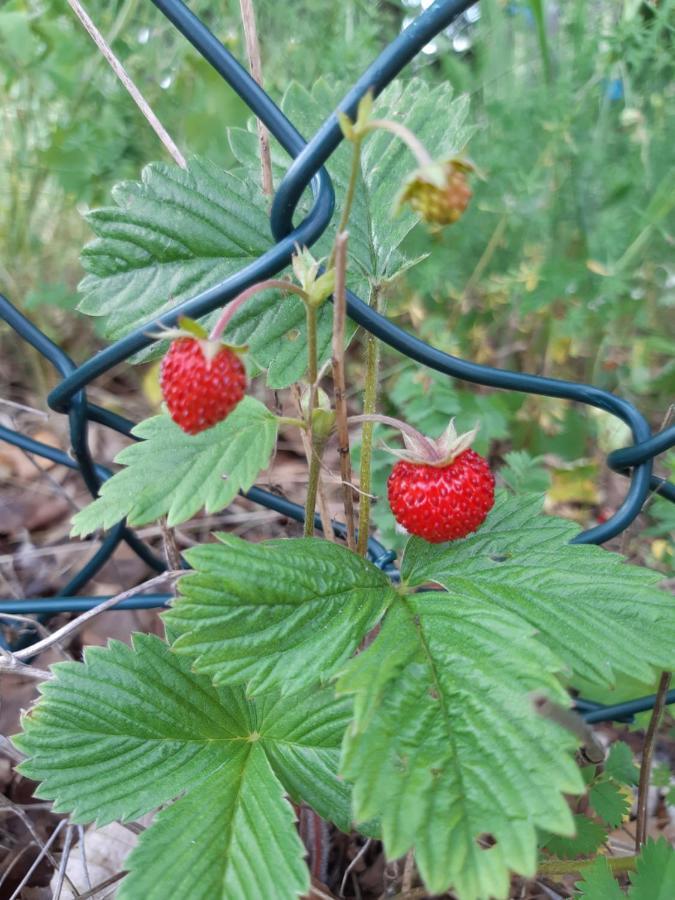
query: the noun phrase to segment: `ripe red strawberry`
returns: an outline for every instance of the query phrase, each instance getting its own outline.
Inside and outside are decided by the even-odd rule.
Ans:
[[[394,517],[407,531],[432,543],[438,543],[462,538],[476,530],[483,522],[494,503],[494,478],[485,459],[468,447],[475,435],[475,431],[458,437],[451,422],[448,431],[436,441],[428,439],[416,440],[404,434],[408,450],[395,465],[388,480],[388,499]]]
[[[172,419],[187,433],[196,434],[215,425],[226,417],[243,398],[247,385],[244,365],[238,354],[231,348],[220,343],[187,335],[173,340],[162,362],[160,380],[162,392]]]

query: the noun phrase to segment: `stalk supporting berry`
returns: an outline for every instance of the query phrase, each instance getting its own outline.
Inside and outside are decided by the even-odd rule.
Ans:
[[[435,543],[459,539],[473,532],[482,524],[494,503],[494,478],[485,459],[469,448],[476,435],[476,429],[458,436],[453,421],[438,439],[427,438],[407,424],[385,415],[354,416],[351,421],[375,421],[398,428],[401,432],[406,446],[406,451],[389,450],[400,458],[393,468],[387,485],[389,503],[396,521],[410,533]]]

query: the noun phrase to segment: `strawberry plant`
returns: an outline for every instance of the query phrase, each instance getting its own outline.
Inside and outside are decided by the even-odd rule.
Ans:
[[[304,537],[251,542],[223,532],[183,554],[190,570],[179,577],[176,597],[163,617],[166,638],[137,634],[132,643],[85,649],[83,661],[56,664],[14,742],[27,757],[20,770],[40,783],[36,793],[79,822],[130,821],[159,810],[127,860],[121,898],[293,899],[310,891],[310,874],[294,819],[301,804],[337,828],[380,839],[390,860],[413,852],[420,878],[431,894],[452,889],[460,900],[507,898],[513,874],[532,878],[543,868],[540,849],[557,859],[569,853],[593,858],[606,831],[574,814],[569,799],[588,791],[592,809],[608,827],[621,821],[627,804],[618,786],[626,764],[586,779],[574,756],[585,734],[567,708],[579,681],[609,690],[622,677],[648,682],[675,665],[675,609],[655,573],[576,539],[575,524],[543,513],[539,496],[496,492],[488,464],[447,421],[432,440],[405,422],[377,414],[378,347],[368,338],[362,411],[349,418],[345,397],[345,353],[356,337],[345,321],[346,289],[359,290],[379,310],[417,260],[404,256],[403,239],[424,225],[461,229],[474,165],[460,155],[469,136],[464,101],[451,99],[449,90],[416,79],[387,89],[376,105],[367,93],[354,121],[341,117],[345,141],[328,166],[337,189],[339,224],[317,243],[316,257],[298,246],[288,277],[258,282],[201,323],[183,322],[187,334],[161,334],[162,385],[168,410],[140,424],[97,499],[73,518],[74,535],[165,518],[169,529],[203,510],[220,512],[269,465],[280,429],[300,432],[308,457]],[[102,333],[116,338],[153,323],[161,313],[237,271],[268,249],[266,198],[258,188],[257,138],[252,130],[230,133],[235,172],[192,158],[186,171],[162,164],[147,167],[140,183],[123,183],[114,192],[115,205],[88,215],[97,238],[85,248],[81,311],[100,317]],[[388,477],[391,512],[408,532],[397,585],[367,557],[374,424],[379,421],[400,429],[407,445]],[[315,536],[315,509],[324,482],[321,458],[337,442],[347,541]],[[321,82],[311,94],[291,87],[284,105],[301,129],[339,95]],[[266,403],[265,386],[297,397],[297,416],[280,416]],[[358,486],[351,468],[350,441],[355,426],[362,426]],[[279,176],[283,159],[272,156],[272,174]]]

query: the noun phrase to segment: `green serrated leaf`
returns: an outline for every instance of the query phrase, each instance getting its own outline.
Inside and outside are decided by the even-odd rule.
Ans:
[[[629,746],[624,741],[616,741],[611,747],[604,768],[607,775],[620,783],[628,785],[637,785],[639,778],[639,771],[633,760],[633,755]]]
[[[283,787],[275,775],[263,749],[255,743],[239,749],[227,763],[202,783],[201,789],[190,793],[159,813],[151,828],[144,832],[125,864],[130,871],[119,892],[120,900],[164,900],[167,896],[198,900],[228,899],[257,900],[262,896],[282,900],[304,893],[309,883],[303,857],[305,851],[294,824],[294,811],[284,797]]]
[[[583,782],[569,754],[576,740],[552,721],[536,714],[530,696],[536,691],[565,703],[565,695],[552,672],[558,664],[532,637],[533,629],[491,603],[488,597],[451,598],[441,592],[412,594],[392,606],[372,647],[349,662],[338,682],[338,691],[354,695],[355,722],[346,735],[343,772],[354,785],[354,807],[357,820],[380,816],[383,839],[389,858],[401,856],[413,846],[422,877],[430,892],[441,893],[451,885],[462,900],[507,897],[511,870],[532,875],[536,868],[536,828],[571,835],[574,822],[562,792],[581,793]],[[495,840],[480,843],[488,834]]]
[[[251,695],[276,688],[289,693],[330,675],[358,646],[361,640],[378,621],[395,594],[386,575],[344,547],[317,539],[275,540],[254,544],[226,534],[219,534],[220,543],[193,548],[185,555],[195,571],[180,579],[178,597],[170,611],[163,616],[174,634],[180,634],[173,648],[194,658],[195,670],[209,674],[217,684],[244,684]]]
[[[568,543],[579,528],[567,520],[541,514],[541,499],[534,497],[510,497],[499,493],[492,511],[477,533],[448,545],[432,545],[413,537],[407,545],[402,566],[402,578],[412,587],[432,580],[444,586],[454,598],[488,594],[493,603],[528,622],[538,633],[538,639],[569,666],[571,672],[597,684],[611,685],[617,673],[649,681],[659,669],[671,670],[675,665],[675,606],[667,593],[655,587],[663,575],[625,562],[622,556],[594,546]]]
[[[671,768],[669,764],[665,763],[660,763],[652,768],[650,780],[651,784],[656,787],[664,788],[669,786],[671,782]]]
[[[72,534],[83,536],[99,528],[109,528],[125,517],[134,525],[141,525],[166,515],[170,527],[186,521],[204,507],[209,514],[228,506],[240,490],[249,490],[261,470],[268,466],[276,442],[277,418],[254,397],[246,396],[224,421],[196,435],[188,435],[165,414],[141,422],[132,433],[143,440],[124,449],[114,460],[126,466],[102,485],[101,496],[74,516]]]
[[[268,221],[256,188],[207,161],[191,158],[188,170],[162,163],[152,163],[143,170],[141,183],[123,182],[113,189],[114,206],[95,210],[87,214],[87,219],[97,238],[83,249],[81,260],[87,274],[80,284],[82,312],[104,319],[103,332],[108,339],[117,339],[186,299],[216,284],[245,266],[271,246]]]
[[[598,823],[583,815],[575,814],[573,818],[576,832],[573,837],[564,837],[556,835],[546,835],[541,845],[547,852],[559,859],[571,859],[595,854],[606,840],[608,835],[607,829]]]
[[[579,896],[587,900],[626,900],[626,896],[621,890],[604,856],[600,856],[588,867],[584,869],[584,878],[574,886],[582,892]]]
[[[41,783],[36,795],[54,801],[56,810],[71,812],[74,822],[132,820],[178,797],[145,832],[127,863],[130,873],[121,896],[186,900],[274,897],[289,900],[309,889],[309,877],[303,861],[304,851],[293,823],[293,811],[282,794],[313,803],[322,817],[335,818],[343,829],[348,823],[349,787],[335,776],[341,736],[349,720],[349,704],[335,700],[331,692],[314,688],[287,701],[271,695],[261,703],[246,700],[241,690],[213,687],[208,678],[191,672],[189,661],[171,652],[164,642],[151,635],[134,635],[133,648],[114,641],[106,648],[86,648],[84,663],[60,663],[54,667],[55,679],[41,685],[42,698],[23,719],[24,732],[13,740],[28,755],[21,772]]]
[[[629,812],[630,802],[619,784],[604,776],[593,783],[589,791],[589,801],[595,813],[611,827],[618,827]]]
[[[247,266],[272,246],[267,211],[268,201],[260,190],[257,140],[251,132],[231,130],[229,142],[242,170],[235,175],[203,159],[192,157],[187,170],[154,162],[143,170],[141,182],[122,182],[112,191],[115,205],[90,212],[86,217],[97,238],[83,249],[81,261],[87,273],[81,284],[81,311],[101,319],[103,336],[114,340]],[[350,223],[350,267],[347,286],[366,297],[370,278],[391,278],[406,261],[397,248],[419,220],[409,211],[392,220],[392,204],[396,186],[415,167],[407,149],[390,135],[379,132],[365,142],[363,156],[365,179],[357,195]],[[301,378],[306,369],[305,312],[298,297],[286,297],[269,290],[237,312],[228,330],[235,341],[248,344],[257,365],[268,370],[269,387],[282,388]],[[466,97],[453,100],[449,82],[432,89],[425,80],[414,78],[405,84],[393,83],[378,101],[376,114],[395,118],[412,127],[433,153],[451,154],[465,143],[469,133],[464,123],[469,106]],[[282,106],[301,132],[310,135],[323,123],[327,110],[334,108],[344,92],[338,85],[318,81],[310,94],[298,85],[290,85]],[[352,147],[344,144],[327,163],[336,188],[336,209],[340,211],[348,179]],[[331,311],[325,307],[318,314],[318,348],[322,362],[330,353]],[[274,145],[273,170],[277,183],[288,168],[289,158]],[[317,245],[317,257],[328,254],[333,235],[330,228]]]
[[[632,886],[629,896],[631,900],[672,900],[675,889],[675,848],[662,837],[656,842],[650,837],[646,842],[637,861],[635,873],[631,875],[631,882]]]

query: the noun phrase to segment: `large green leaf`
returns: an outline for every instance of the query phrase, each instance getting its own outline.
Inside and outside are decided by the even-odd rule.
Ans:
[[[121,895],[130,898],[177,898],[187,900],[293,898],[307,890],[310,880],[302,860],[303,849],[293,823],[293,811],[283,794],[311,802],[320,814],[348,827],[349,787],[335,776],[341,737],[349,719],[349,704],[335,700],[331,692],[314,689],[287,701],[269,695],[262,704],[246,700],[241,689],[215,688],[207,677],[191,673],[189,661],[171,652],[165,643],[155,636],[135,635],[133,648],[114,641],[106,648],[86,648],[84,663],[61,663],[54,666],[55,679],[41,685],[42,699],[23,719],[24,732],[13,740],[29,758],[21,767],[25,775],[41,782],[36,795],[54,800],[56,809],[72,813],[74,821],[106,823],[116,819],[131,820],[178,797],[149,827],[127,863],[130,873]]]
[[[87,274],[79,286],[83,296],[79,308],[87,314],[104,318],[103,334],[110,339],[117,339],[180,302],[212,286],[242,268],[272,245],[267,217],[254,183],[249,184],[205,160],[191,158],[188,170],[162,163],[152,163],[143,170],[141,182],[122,182],[113,189],[114,206],[93,210],[87,214],[87,219],[97,238],[84,248],[81,259]]]
[[[192,657],[196,670],[211,675],[216,684],[245,684],[250,695],[274,688],[293,692],[330,675],[357,647],[364,636],[373,628],[395,595],[387,575],[342,546],[317,539],[275,540],[255,544],[221,533],[218,543],[193,548],[185,555],[194,570],[179,581],[179,596],[164,617],[173,635],[180,634],[173,648]]]
[[[132,433],[143,440],[124,449],[114,460],[126,467],[102,484],[101,496],[74,516],[72,534],[85,536],[98,528],[108,528],[126,517],[131,525],[141,525],[166,515],[170,526],[186,521],[204,507],[209,514],[228,506],[240,490],[249,489],[261,470],[268,466],[276,442],[277,419],[266,407],[254,398],[247,395],[224,421],[196,435],[187,435],[166,414],[141,422]]]
[[[402,599],[391,609],[373,646],[350,662],[338,682],[338,691],[355,694],[355,722],[347,733],[342,771],[354,785],[354,808],[356,821],[380,815],[384,845],[389,857],[398,857],[414,847],[419,869],[430,892],[441,893],[451,885],[462,900],[483,900],[507,897],[510,869],[531,876],[536,868],[536,828],[571,835],[574,825],[562,792],[580,793],[584,784],[569,752],[575,739],[550,720],[536,714],[530,695],[544,693],[564,703],[566,697],[553,673],[558,663],[533,636],[534,630],[483,597],[451,597],[441,592],[415,594]]]
[[[538,633],[538,638],[577,675],[598,684],[612,685],[616,674],[624,674],[648,682],[658,670],[675,668],[675,604],[671,596],[654,586],[663,577],[657,572],[627,564],[621,556],[590,545],[568,544],[578,531],[576,524],[540,513],[540,497],[518,498],[501,494],[481,530],[465,539],[446,545],[431,545],[414,538],[407,544],[401,576],[410,587],[433,581],[445,587],[453,598],[488,597],[493,604],[528,622]]]
[[[102,334],[114,340],[246,266],[272,246],[267,210],[270,201],[261,194],[257,137],[243,130],[232,130],[229,141],[241,167],[236,175],[203,160],[191,157],[188,170],[154,162],[144,169],[141,183],[125,182],[113,189],[114,206],[94,210],[86,216],[97,238],[83,249],[82,264],[88,273],[81,283],[81,311],[102,318]],[[418,220],[409,210],[392,220],[392,205],[399,186],[416,164],[404,146],[390,135],[379,132],[366,142],[363,155],[365,175],[350,224],[351,265],[347,283],[359,294],[367,295],[370,279],[391,278],[404,262],[397,249]],[[268,384],[274,388],[282,388],[301,378],[306,368],[306,333],[304,308],[298,297],[286,297],[269,290],[237,312],[229,331],[234,340],[247,343],[256,362],[268,371]],[[405,86],[395,82],[377,103],[376,114],[392,117],[413,128],[434,154],[450,155],[464,144],[468,133],[463,124],[468,106],[466,99],[452,100],[451,87],[446,83],[432,90],[422,79],[413,79]],[[321,80],[310,93],[292,84],[282,102],[286,113],[308,137],[317,129],[339,101],[344,91]],[[351,146],[340,146],[327,165],[336,186],[336,209],[341,209],[349,173]],[[318,348],[322,361],[330,354],[332,312],[327,305],[318,314]],[[274,171],[277,184],[288,167],[289,158],[274,146]],[[315,252],[328,254],[333,232],[329,228]]]

